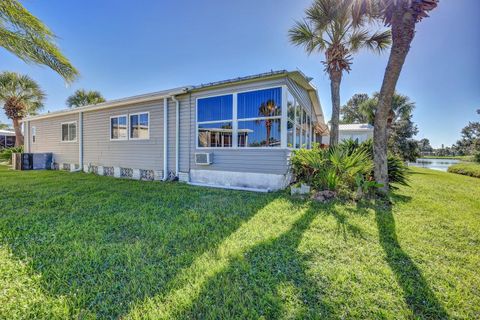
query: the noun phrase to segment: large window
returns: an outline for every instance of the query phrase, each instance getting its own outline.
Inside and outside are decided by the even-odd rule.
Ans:
[[[127,118],[126,114],[121,116],[110,117],[110,139],[113,140],[124,140],[128,139],[128,133]]]
[[[223,148],[234,147],[243,148],[247,147],[254,148],[259,147],[268,148],[285,146],[291,148],[311,147],[311,115],[290,92],[283,92],[282,87],[243,92],[220,96],[197,99],[197,146],[208,148]],[[282,142],[282,120],[287,131]],[[282,115],[283,93],[286,97],[284,114]]]
[[[233,95],[226,95],[221,96],[198,99],[197,104],[198,145],[200,147],[213,147],[217,148],[228,147],[232,147],[233,143]]]
[[[130,139],[149,139],[149,113],[140,113],[138,114],[130,114]]]
[[[61,139],[62,137],[62,142],[74,142],[77,140],[76,127],[76,122],[69,122],[67,123],[62,123],[61,125],[62,131],[61,135],[62,133]]]
[[[281,137],[281,120],[282,92],[281,88],[268,89],[248,92],[238,94],[238,147],[280,147]]]

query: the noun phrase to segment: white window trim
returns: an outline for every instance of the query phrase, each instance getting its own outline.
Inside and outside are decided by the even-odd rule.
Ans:
[[[36,142],[36,126],[32,126],[31,129],[32,135],[31,133],[32,139],[32,144],[35,144]],[[63,137],[63,134],[62,135]]]
[[[195,130],[196,134],[195,138],[196,142],[195,143],[196,149],[203,150],[272,150],[291,149],[282,146],[287,143],[283,141],[283,133],[281,133],[280,147],[238,147],[238,122],[245,121],[272,119],[280,119],[282,129],[283,131],[283,118],[286,111],[284,109],[286,108],[285,93],[288,88],[286,85],[279,85],[281,84],[265,87],[254,88],[246,90],[235,90],[228,93],[220,93],[196,97],[195,102]],[[238,100],[238,94],[258,91],[271,89],[275,89],[280,87],[282,90],[282,104],[281,108],[282,112],[280,116],[248,118],[240,119],[237,118]],[[224,122],[232,122],[232,147],[203,147],[199,146],[198,138],[199,130],[199,124],[223,123]],[[229,96],[230,94],[233,100],[232,105],[232,120],[198,121],[198,100],[215,97]]]
[[[128,126],[127,130],[128,132],[128,139],[131,140],[149,140],[150,138],[150,125],[151,121],[150,116],[150,112],[148,111],[144,111],[146,112],[140,112],[128,114],[128,122],[127,120]],[[148,116],[148,133],[147,138],[135,138],[131,137],[131,116],[133,116],[138,115],[139,116],[143,114],[147,114]],[[111,120],[110,123],[111,125]]]
[[[78,138],[78,128],[77,121],[71,121],[67,122],[62,122],[60,126],[61,131],[60,134],[61,135],[60,138],[61,143],[76,143]],[[75,140],[63,140],[63,125],[67,124],[65,125],[74,124],[75,124]],[[70,129],[67,129],[67,136],[68,134],[68,130]]]
[[[109,123],[109,135],[110,141],[127,141],[130,139],[128,139],[130,134],[129,125],[129,118],[128,114],[124,114],[120,115],[110,116]],[[112,121],[110,121],[114,118],[119,118],[122,117],[126,117],[127,135],[125,138],[112,138]],[[150,122],[150,119],[149,120]]]

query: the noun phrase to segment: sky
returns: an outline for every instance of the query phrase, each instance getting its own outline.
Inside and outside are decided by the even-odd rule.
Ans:
[[[288,39],[288,31],[295,21],[303,17],[303,13],[313,0],[248,0],[236,1],[214,0],[169,0],[155,1],[89,0],[75,1],[53,0],[22,0],[22,4],[51,28],[58,37],[57,43],[81,74],[80,78],[70,85],[48,68],[27,64],[0,47],[0,71],[12,71],[27,74],[38,82],[47,95],[43,112],[65,109],[65,99],[77,89],[99,90],[108,100],[188,85],[193,85],[276,70],[300,70],[312,78],[319,92],[320,100],[327,119],[331,116],[330,84],[321,62],[324,56],[319,53],[308,56],[302,48],[291,45]],[[420,127],[416,139],[429,138],[433,147],[454,144],[460,137],[460,130],[471,121],[480,121],[475,111],[480,104],[480,0],[441,0],[438,8],[431,12],[431,17],[417,24],[417,32],[397,86],[397,91],[410,97],[416,104],[413,120]],[[365,51],[354,56],[352,71],[344,76],[341,88],[341,101],[343,105],[355,93],[371,93],[379,91],[389,53],[381,55]],[[0,112],[0,122],[9,122],[4,114]]]

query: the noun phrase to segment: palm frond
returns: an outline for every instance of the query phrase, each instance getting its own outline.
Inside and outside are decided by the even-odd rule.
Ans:
[[[317,49],[325,49],[326,43],[324,39],[317,35],[309,23],[305,21],[297,21],[294,26],[289,31],[289,35],[290,41],[294,44],[298,46],[303,46],[309,55]]]
[[[54,41],[54,34],[38,19],[32,15],[16,0],[2,0],[0,3],[0,45],[27,63],[34,63],[46,65],[63,77],[67,82],[71,82],[78,77],[79,73],[62,53]]]
[[[379,31],[372,34],[365,42],[366,47],[375,52],[380,53],[381,53],[388,48],[391,44],[391,34],[390,30],[387,30],[383,31]]]

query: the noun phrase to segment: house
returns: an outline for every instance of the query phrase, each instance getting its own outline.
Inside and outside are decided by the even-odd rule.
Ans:
[[[14,147],[16,138],[15,137],[15,132],[12,130],[0,130],[0,150],[4,148]]]
[[[369,124],[339,124],[339,141],[350,140],[356,140],[361,143],[369,139],[373,138],[373,126]],[[322,143],[328,145],[330,137],[328,136],[322,136]]]
[[[24,120],[26,152],[40,153],[52,151],[55,168],[74,171],[81,170],[104,175],[137,179],[164,180],[176,177],[181,181],[193,184],[245,189],[276,190],[286,187],[290,181],[289,168],[289,155],[294,148],[310,148],[313,142],[320,140],[317,128],[326,128],[324,117],[316,89],[301,71],[276,71],[267,73],[206,84],[178,88],[116,100],[88,106],[29,117]]]

